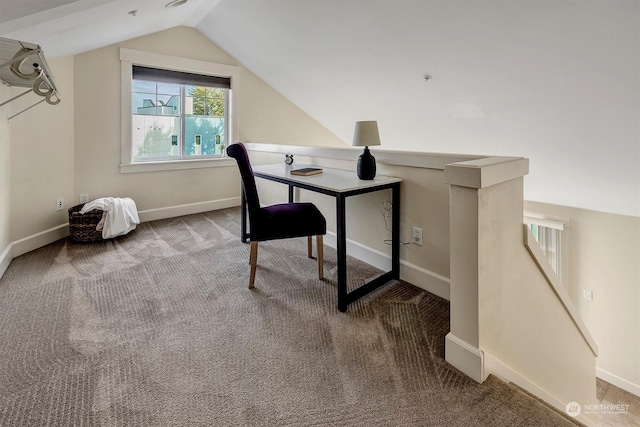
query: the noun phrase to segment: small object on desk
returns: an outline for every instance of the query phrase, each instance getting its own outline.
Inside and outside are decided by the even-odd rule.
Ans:
[[[308,176],[322,173],[322,169],[320,168],[303,168],[299,169],[295,169],[290,171],[291,175]]]

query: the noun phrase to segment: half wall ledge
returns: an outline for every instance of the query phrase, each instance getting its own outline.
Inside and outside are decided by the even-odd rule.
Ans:
[[[529,160],[521,157],[489,157],[485,158],[446,164],[444,172],[444,182],[448,184],[459,186],[479,189],[488,187],[527,175],[529,171]]]

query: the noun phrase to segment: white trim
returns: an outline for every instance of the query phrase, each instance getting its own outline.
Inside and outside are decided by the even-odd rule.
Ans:
[[[240,197],[238,197],[187,204],[140,211],[138,212],[141,222],[146,222],[156,220],[163,219],[192,214],[240,206]]]
[[[350,239],[347,239],[347,251],[348,255],[358,259],[382,270],[387,270],[391,268],[391,256],[369,247]],[[323,241],[325,245],[335,249],[337,248],[337,237],[335,233],[336,232],[328,231]]]
[[[450,279],[406,261],[401,260],[401,279],[411,284],[431,293],[448,301],[450,301]]]
[[[238,66],[204,61],[130,49],[120,48],[119,55],[121,63],[121,154],[120,169],[122,173],[131,173],[164,170],[189,169],[196,167],[211,167],[214,163],[203,163],[209,166],[195,166],[192,160],[180,160],[164,162],[132,163],[132,144],[131,91],[132,65],[148,66],[171,70],[211,75],[230,78],[231,82],[228,117],[231,124],[227,138],[229,144],[234,142],[239,133],[239,122],[240,70]],[[174,164],[185,162],[185,167],[179,168]]]
[[[484,371],[484,352],[461,339],[450,332],[445,336],[445,360],[450,364],[475,381],[481,384],[486,378]]]
[[[447,300],[450,300],[449,286],[450,282],[448,278],[403,260],[401,259],[400,278],[404,281]],[[372,248],[347,238],[347,254],[382,270],[386,271],[391,268],[391,256]],[[337,238],[334,232],[328,231],[324,239],[324,244],[335,249],[337,246],[336,242]]]
[[[197,159],[173,161],[140,162],[136,163],[120,164],[120,173],[135,173],[150,172],[174,170],[195,169],[205,168],[228,167],[236,166],[235,160],[227,158],[216,158],[212,159]]]
[[[595,357],[598,355],[598,347],[596,343],[572,302],[565,288],[558,282],[558,278],[548,261],[545,255],[527,225],[523,223],[524,235],[524,243],[526,248],[544,276],[547,282],[552,289],[579,331],[587,344],[590,348]]]
[[[562,413],[566,413],[566,406],[569,402],[562,402],[542,389],[489,353],[483,351],[484,355],[485,371],[486,377],[492,374],[505,382],[514,384],[532,394],[548,404]],[[581,414],[575,419],[586,425],[592,425],[591,421]]]
[[[47,245],[68,236],[69,232],[68,223],[60,225],[13,242],[12,243],[13,250],[12,251],[12,257],[14,258]]]
[[[615,386],[639,397],[640,397],[640,384],[636,384],[623,378],[618,376],[603,369],[596,367],[596,376],[601,379]]]
[[[484,158],[454,163],[445,165],[444,182],[453,185],[478,189],[486,188],[524,176],[529,173],[529,159],[518,157],[486,157]]]
[[[466,155],[439,153],[432,153],[377,149],[371,149],[376,159],[376,163],[380,164],[422,168],[440,170],[444,170],[446,164],[478,159],[487,156]],[[290,153],[296,156],[307,156],[341,160],[356,161],[362,150],[361,148],[343,147],[324,147],[268,144],[264,143],[253,143],[245,142],[246,149],[250,151],[274,153],[283,155],[283,162],[285,153]]]
[[[0,256],[0,277],[1,279],[13,259],[26,253],[32,251],[66,237],[69,235],[68,223],[60,225],[10,243]]]
[[[536,217],[525,214],[524,217],[524,222],[527,224],[531,224],[541,226],[548,228],[564,231],[565,227],[567,227],[567,221],[562,221],[550,219]]]
[[[0,256],[0,279],[13,259],[28,252],[35,250],[61,239],[69,236],[68,222],[41,232],[10,243]],[[240,197],[231,198],[166,207],[162,208],[139,211],[139,216],[142,222],[153,221],[153,220],[170,218],[185,215],[240,206]]]
[[[13,246],[10,242],[9,244],[0,256],[0,280],[6,271],[10,264],[13,258]]]
[[[121,105],[121,165],[127,164],[131,163],[133,155],[132,138],[132,118],[131,109],[132,97],[131,93],[132,89],[132,63],[121,59],[121,74],[120,85],[121,91],[120,95]]]
[[[208,75],[214,75],[231,78],[236,77],[239,71],[237,66],[217,63],[157,53],[124,48],[120,48],[120,60],[134,64],[154,66],[169,70],[197,73]]]

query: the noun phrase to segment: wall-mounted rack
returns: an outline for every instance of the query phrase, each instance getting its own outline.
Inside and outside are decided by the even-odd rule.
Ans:
[[[7,118],[9,120],[45,101],[53,106],[60,102],[60,96],[42,49],[39,45],[0,37],[0,79],[6,86],[26,87],[28,90],[1,103],[0,107],[31,92],[43,97],[40,101]]]

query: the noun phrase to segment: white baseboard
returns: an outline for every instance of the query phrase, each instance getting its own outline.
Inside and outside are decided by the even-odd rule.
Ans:
[[[0,256],[0,277],[1,279],[11,262],[14,258],[54,242],[69,235],[68,223],[63,224],[10,243]]]
[[[596,376],[601,379],[615,386],[639,397],[640,397],[640,385],[627,380],[605,370],[600,368],[596,368]]]
[[[68,223],[63,224],[35,234],[16,241],[11,244],[13,248],[12,252],[12,257],[14,258],[49,244],[66,237],[69,235]]]
[[[138,212],[141,222],[146,222],[156,220],[163,219],[192,214],[240,206],[240,197],[234,197],[232,198],[224,199],[180,205],[166,207],[154,209],[144,210]]]
[[[487,378],[484,374],[484,353],[479,349],[471,345],[449,332],[445,338],[445,360],[450,364],[472,379],[481,384]]]
[[[550,395],[533,383],[495,357],[490,354],[485,352],[485,371],[486,375],[492,374],[504,381],[508,383],[511,382],[532,394],[538,397],[560,411],[564,411],[566,404],[562,404],[559,400]]]
[[[66,223],[10,243],[0,256],[0,279],[11,262],[13,258],[52,243],[69,235],[68,223]],[[139,212],[139,216],[142,222],[168,218],[185,215],[238,206],[240,205],[240,197],[239,197],[195,203],[141,211]]]
[[[450,279],[428,270],[403,260],[401,260],[401,269],[400,273],[401,279],[446,300],[450,302]]]
[[[450,283],[449,279],[423,268],[401,259],[400,278],[403,280],[415,286],[447,300],[450,299],[449,287]],[[347,254],[380,269],[386,271],[390,270],[391,266],[391,256],[364,245],[352,240],[347,239]],[[335,233],[328,232],[323,241],[326,245],[335,249],[337,238]]]
[[[13,258],[13,246],[10,242],[9,244],[5,249],[0,256],[0,277],[1,279],[3,275],[7,269]]]
[[[483,352],[484,356],[485,370],[484,370],[486,377],[491,373],[503,381],[508,383],[512,383],[525,390],[531,394],[537,397],[562,413],[566,413],[566,409],[569,402],[562,402],[542,389],[538,386],[487,352]],[[581,414],[574,418],[580,422],[588,426],[594,425],[592,420]]]

